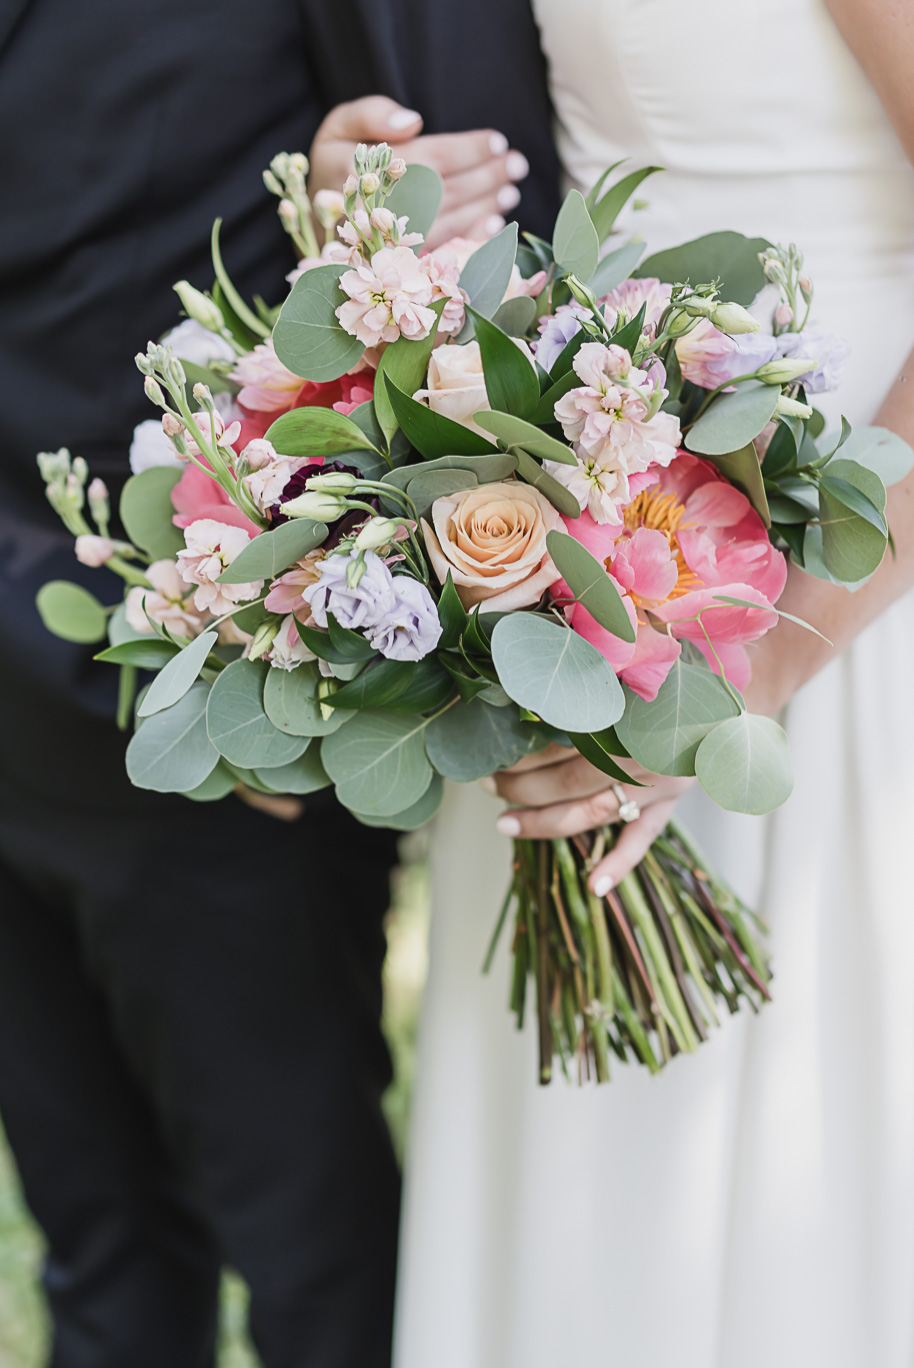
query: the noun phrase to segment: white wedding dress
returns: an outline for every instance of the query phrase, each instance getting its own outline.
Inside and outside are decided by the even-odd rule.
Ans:
[[[793,701],[787,722],[798,779],[793,799],[769,820],[733,817],[694,797],[683,812],[700,842],[770,923],[776,970],[775,1003],[756,1018],[730,1019],[709,1043],[653,1080],[640,1068],[617,1065],[609,1087],[536,1086],[534,1029],[517,1034],[507,1011],[507,936],[488,980],[479,969],[508,874],[509,846],[492,829],[499,807],[475,786],[452,789],[437,830],[431,954],[408,1171],[396,1368],[900,1368],[914,1365],[914,601],[909,594]],[[629,212],[622,225],[659,249],[722,227],[802,245],[816,287],[815,322],[848,338],[853,346],[841,395],[827,402],[829,420],[870,421],[914,340],[914,176],[871,88],[820,0],[538,0],[535,6],[551,71],[559,146],[570,181],[584,188],[621,156],[669,168],[643,186],[650,207]]]

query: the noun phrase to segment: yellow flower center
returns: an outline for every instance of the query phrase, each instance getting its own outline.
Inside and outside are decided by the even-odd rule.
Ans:
[[[677,598],[704,586],[703,582],[687,565],[678,540],[678,532],[691,525],[682,523],[685,510],[674,493],[664,493],[658,484],[642,491],[623,511],[623,518],[626,528],[632,532],[642,527],[660,532],[665,536],[678,569],[677,583],[668,596],[668,600]],[[641,606],[637,595],[631,595],[635,604]]]

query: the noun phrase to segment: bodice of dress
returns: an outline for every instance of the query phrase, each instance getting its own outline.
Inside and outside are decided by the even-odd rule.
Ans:
[[[658,165],[666,169],[643,184],[644,209],[627,208],[618,225],[628,235],[644,236],[654,251],[714,230],[727,228],[801,246],[817,290],[815,322],[848,338],[853,350],[841,404],[853,419],[869,419],[914,339],[914,173],[871,85],[820,0],[532,0],[549,66],[559,151],[569,183],[586,190],[609,163],[628,157],[630,166]]]

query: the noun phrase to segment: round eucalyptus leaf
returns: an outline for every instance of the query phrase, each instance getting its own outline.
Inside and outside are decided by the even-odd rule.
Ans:
[[[884,485],[889,486],[904,478],[914,465],[914,452],[909,444],[892,431],[878,426],[854,427],[840,449],[842,457],[857,462],[880,477]],[[823,440],[824,450],[835,448],[837,436],[833,434]]]
[[[322,765],[319,744],[310,745],[301,757],[289,764],[268,769],[256,769],[256,777],[273,790],[285,794],[303,795],[320,790],[329,786],[331,782]]]
[[[68,581],[56,580],[43,584],[36,597],[36,605],[45,627],[53,634],[63,639],[80,644],[91,644],[105,639],[107,634],[108,616],[102,604],[87,590],[80,585]]]
[[[444,789],[443,780],[439,775],[434,775],[426,792],[417,802],[403,812],[384,817],[369,816],[362,813],[354,813],[358,820],[367,826],[388,828],[400,831],[414,830],[424,825],[434,816],[441,804]]]
[[[760,434],[773,415],[780,395],[780,387],[752,380],[739,384],[733,392],[719,395],[689,430],[685,438],[685,443],[690,452],[715,456],[738,452]]]
[[[273,341],[278,358],[293,374],[315,382],[327,382],[338,378],[353,367],[364,351],[364,345],[342,329],[335,311],[347,299],[339,285],[340,278],[349,268],[346,264],[315,267],[298,278],[282,308],[273,332]]]
[[[492,655],[500,684],[512,699],[550,725],[564,731],[599,731],[612,725],[621,717],[624,707],[624,696],[617,677],[604,657],[587,641],[556,621],[531,613],[517,612],[500,619],[492,634]]]
[[[265,666],[243,659],[228,666],[213,684],[207,709],[206,725],[210,741],[230,763],[252,769],[275,767],[293,761],[303,753],[308,743],[306,738],[287,734],[276,728],[264,711],[263,698]]]
[[[695,764],[696,773],[702,785],[715,802],[727,810],[761,816],[780,806],[791,794],[794,782],[787,736],[781,727],[770,718],[743,713],[720,724],[708,733],[698,748]]]
[[[340,801],[352,811],[370,816],[388,816],[403,811],[421,799],[431,781],[432,770],[425,753],[424,738],[426,722],[420,719],[379,712],[357,712],[346,727],[325,739],[321,748],[321,756],[325,769],[335,783]]]
[[[172,521],[175,511],[171,501],[171,494],[182,473],[170,465],[149,468],[129,478],[124,486],[119,505],[120,518],[131,542],[151,556],[152,560],[170,559],[185,545],[184,534]]]
[[[308,662],[291,671],[271,667],[265,683],[263,698],[265,712],[274,726],[288,735],[309,737],[328,735],[338,730],[348,718],[344,710],[333,710],[327,718],[323,716],[316,692],[321,678],[317,664]]]
[[[199,680],[175,705],[144,720],[129,743],[126,754],[127,775],[136,787],[161,792],[188,792],[201,786],[218,764],[219,754],[208,738],[206,727],[206,712],[211,687]]]
[[[219,634],[215,631],[206,631],[172,657],[159,670],[137,710],[137,716],[146,717],[173,705],[184,695],[198,677],[211,648],[216,644]]]
[[[435,770],[446,778],[459,782],[472,782],[512,765],[525,755],[539,748],[540,742],[535,727],[521,722],[515,706],[496,707],[474,698],[471,702],[456,704],[430,722],[426,734],[426,752]]]
[[[739,705],[720,678],[708,669],[685,664],[680,660],[675,662],[654,700],[649,703],[629,690],[624,714],[615,725],[616,735],[629,754],[646,768],[656,773],[678,776],[692,776],[695,772],[695,759],[698,747],[709,732],[721,722],[739,716]]]
[[[234,790],[238,782],[237,777],[224,762],[219,761],[208,777],[195,789],[185,792],[184,796],[196,802],[208,802],[221,800]]]

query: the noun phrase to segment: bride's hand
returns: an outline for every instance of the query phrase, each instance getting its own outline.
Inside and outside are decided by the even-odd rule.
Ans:
[[[455,236],[483,238],[504,227],[504,214],[515,208],[521,198],[514,183],[525,178],[530,167],[521,153],[509,149],[507,140],[500,132],[490,129],[421,136],[422,117],[384,96],[371,96],[338,106],[327,115],[316,134],[310,152],[309,192],[312,196],[320,189],[339,190],[351,170],[356,143],[387,141],[405,160],[431,167],[443,178],[444,192],[439,216],[425,239],[430,249]]]
[[[620,765],[645,787],[615,785],[576,751],[553,744],[545,750],[492,777],[486,784],[512,806],[497,822],[498,831],[507,836],[536,840],[571,836],[618,820],[620,804],[617,788],[623,794],[622,801],[634,801],[642,812],[638,818],[623,825],[616,846],[592,871],[589,882],[594,893],[601,897],[638,863],[669,820],[680,796],[694,783],[694,779],[653,775],[629,760]]]

